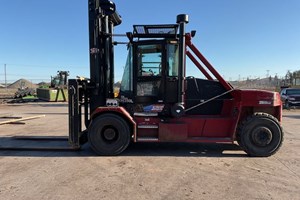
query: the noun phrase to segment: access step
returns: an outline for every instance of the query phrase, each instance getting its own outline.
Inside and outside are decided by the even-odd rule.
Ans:
[[[158,125],[138,125],[138,129],[158,129]]]
[[[158,115],[158,113],[143,112],[138,112],[134,113],[134,116],[137,117],[157,117]]]
[[[158,138],[154,137],[139,137],[141,138],[137,138],[137,142],[157,142],[160,140]]]

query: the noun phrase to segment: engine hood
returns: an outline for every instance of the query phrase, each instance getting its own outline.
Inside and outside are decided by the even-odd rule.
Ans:
[[[274,92],[265,90],[245,89],[240,89],[239,91],[241,95],[241,101],[242,105],[247,106],[281,106],[282,103],[281,102],[280,96],[278,92]]]

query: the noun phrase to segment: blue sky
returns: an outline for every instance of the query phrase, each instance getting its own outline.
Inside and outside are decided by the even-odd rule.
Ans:
[[[184,13],[189,15],[190,19],[187,30],[198,30],[193,42],[222,75],[227,79],[265,77],[268,69],[271,76],[276,75],[283,76],[289,70],[300,70],[300,0],[294,0],[285,1],[279,0],[251,0],[246,1],[234,0],[163,0],[153,0],[149,1],[133,0],[127,1],[115,0],[117,8],[123,19],[123,23],[115,29],[115,33],[124,33],[132,30],[132,24],[175,23],[176,15]],[[51,75],[55,75],[57,70],[69,70],[72,78],[78,75],[89,76],[89,62],[87,0],[53,0],[49,1],[33,0],[1,0],[0,7],[0,82],[4,81],[4,64],[7,63],[7,79],[11,81],[21,78],[26,78],[30,80],[48,80]],[[115,61],[116,67],[116,80],[120,80],[127,56],[126,47],[121,45],[116,47]],[[188,63],[188,75],[201,76],[195,67]],[[115,38],[119,41],[127,41],[126,38]]]

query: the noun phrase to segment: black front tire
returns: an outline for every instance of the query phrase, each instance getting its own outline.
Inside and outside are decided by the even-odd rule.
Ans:
[[[128,146],[130,142],[130,130],[129,126],[125,120],[121,117],[117,115],[113,114],[104,114],[94,118],[88,130],[88,138],[91,148],[99,155],[104,155],[108,156],[117,155],[124,151]]]
[[[249,156],[263,157],[267,157],[272,155],[278,151],[282,144],[283,138],[283,132],[281,127],[277,119],[269,114],[263,113],[256,113],[249,117],[242,123],[240,131],[240,141],[242,147]]]

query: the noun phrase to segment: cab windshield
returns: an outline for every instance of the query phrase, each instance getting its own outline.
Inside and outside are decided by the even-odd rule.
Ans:
[[[300,89],[288,89],[286,92],[287,95],[300,95]]]

